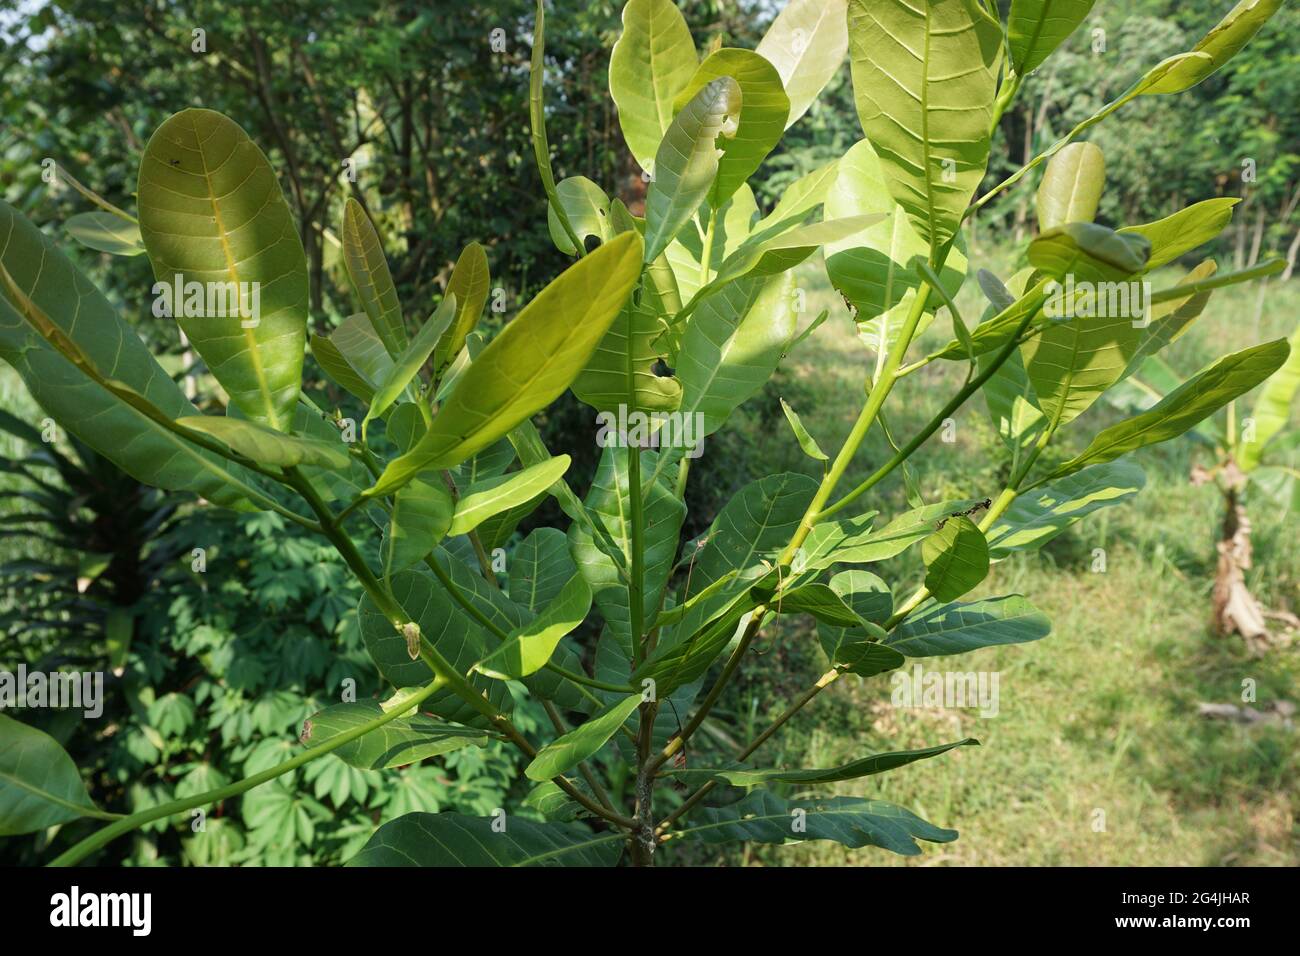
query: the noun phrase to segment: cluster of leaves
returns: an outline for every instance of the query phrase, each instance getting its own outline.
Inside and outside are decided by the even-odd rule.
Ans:
[[[261,283],[260,315],[178,311],[178,323],[230,399],[224,415],[199,415],[98,291],[24,218],[0,204],[0,350],[48,412],[139,480],[235,509],[257,509],[322,536],[341,555],[362,591],[356,614],[363,647],[393,693],[325,708],[307,721],[304,750],[239,780],[116,819],[56,859],[73,863],[121,834],[266,784],[316,761],[377,773],[500,738],[526,755],[532,818],[409,812],[379,827],[352,863],[422,863],[650,863],[657,848],[678,841],[826,839],[907,854],[957,835],[885,802],[851,796],[791,802],[768,785],[815,786],[883,773],[975,741],[862,757],[836,768],[764,768],[750,759],[789,717],[846,674],[868,679],[916,659],[1042,639],[1051,624],[1022,594],[966,599],[1006,554],[1039,546],[1085,515],[1133,496],[1143,475],[1123,454],[1182,434],[1277,371],[1290,351],[1282,340],[1223,356],[1143,412],[1098,431],[1079,454],[1062,461],[1040,456],[1051,441],[1197,316],[1212,289],[1275,272],[1281,263],[1215,276],[1213,262],[1120,314],[1103,308],[1105,286],[1138,286],[1149,271],[1213,239],[1231,219],[1231,201],[1201,201],[1164,220],[1112,229],[1093,222],[1105,181],[1099,150],[1075,138],[1136,98],[1178,93],[1208,77],[1258,30],[1276,4],[1243,2],[1191,50],[1160,61],[1120,96],[977,200],[999,114],[1092,5],[1074,4],[1067,19],[1041,0],[1014,2],[1005,26],[978,0],[790,2],[754,50],[720,47],[701,55],[672,0],[629,0],[610,60],[610,88],[629,151],[648,177],[644,218],[583,176],[554,181],[545,124],[543,5],[537,3],[529,101],[533,145],[556,247],[577,259],[488,341],[476,328],[492,283],[483,247],[466,245],[427,319],[404,311],[375,227],[359,203],[348,203],[341,225],[342,258],[362,310],[309,346],[324,373],[368,408],[360,424],[320,408],[301,392],[309,303],[309,261],[271,164],[237,124],[218,112],[189,109],[170,117],[151,137],[139,169],[138,218],[108,209],[143,246],[157,276]],[[804,316],[792,269],[820,251],[872,357],[858,420],[833,457],[788,406],[793,439],[822,472],[767,474],[736,491],[701,539],[681,542],[693,447],[655,414],[689,423],[695,441],[718,432],[826,316]],[[779,615],[811,615],[830,670],[726,764],[684,767],[676,759],[705,721],[763,626]],[[909,511],[881,517],[860,499],[896,471],[977,391],[982,391],[1011,461],[998,496],[930,501],[909,482]],[[789,185],[765,215],[748,182],[848,55],[863,141]],[[967,324],[954,299],[968,272],[961,222],[1040,165],[1039,229],[1016,276],[977,275],[989,304],[977,325]],[[26,732],[7,765],[52,768],[38,787],[0,788],[0,813],[19,831],[101,814],[55,741]],[[566,481],[570,458],[549,453],[531,419],[566,391],[619,424],[581,500]],[[966,368],[965,383],[915,436],[892,435],[881,412],[896,382],[938,361]],[[905,597],[865,567],[913,548],[926,567],[925,586]],[[860,444],[877,427],[897,452],[853,490],[837,489]],[[532,529],[499,566],[494,549],[548,495],[570,524]],[[908,363],[908,347],[945,307],[952,341]],[[631,768],[631,785],[610,795],[595,770],[612,753]],[[541,703],[553,732],[525,726],[516,694]],[[289,815],[282,796],[267,813],[286,836]]]

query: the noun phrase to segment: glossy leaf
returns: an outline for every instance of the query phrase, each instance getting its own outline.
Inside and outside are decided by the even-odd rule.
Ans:
[[[640,296],[629,302],[611,325],[587,365],[574,381],[572,387],[575,396],[595,409],[617,416],[621,406],[627,413],[640,412],[672,411],[678,406],[681,396],[681,384],[672,376],[656,374],[656,365],[669,352],[669,336],[664,332],[669,311],[649,280],[642,284]]]
[[[709,195],[719,172],[722,154],[717,143],[734,138],[742,106],[741,88],[732,77],[719,77],[701,88],[673,119],[655,156],[654,176],[647,190],[644,258],[647,263],[656,260]]]
[[[1177,437],[1229,402],[1254,388],[1280,368],[1287,359],[1290,351],[1287,341],[1279,339],[1225,356],[1185,382],[1146,412],[1102,430],[1083,452],[1054,469],[1048,478],[1056,478],[1073,473],[1091,464],[1110,461],[1135,449]]]
[[[1102,508],[1126,501],[1141,491],[1145,484],[1145,475],[1137,464],[1123,460],[1090,466],[1019,495],[988,531],[989,556],[999,560],[1016,551],[1038,549],[1084,517]]]
[[[610,93],[618,110],[618,120],[629,149],[641,168],[659,170],[652,162],[674,118],[674,100],[690,81],[698,66],[698,58],[689,27],[674,0],[628,0],[622,11],[623,30],[613,48],[609,70]]]
[[[517,546],[507,566],[510,600],[530,613],[537,614],[557,597],[566,583],[577,571],[577,567],[570,555],[567,536],[559,528],[535,528]]]
[[[575,573],[551,602],[526,624],[514,630],[500,646],[474,668],[480,672],[503,680],[520,679],[538,671],[550,660],[561,639],[578,627],[586,618],[592,604],[592,591],[580,574]]]
[[[454,296],[457,304],[455,317],[438,342],[433,354],[434,380],[440,382],[460,353],[470,332],[474,330],[479,321],[490,290],[490,273],[485,251],[479,243],[471,242],[466,246],[457,260],[445,291],[447,296]]]
[[[781,398],[781,406],[802,451],[812,459],[824,462],[830,460],[823,451],[804,425],[795,411],[785,400]]]
[[[129,257],[142,254],[145,250],[138,223],[106,211],[98,210],[72,215],[63,225],[69,235],[88,248],[109,254]]]
[[[392,373],[393,361],[366,315],[359,313],[348,317],[326,338],[314,334],[311,339],[313,353],[329,376],[352,394],[369,404],[379,386]]]
[[[811,570],[825,568],[835,563],[857,564],[881,561],[900,554],[935,531],[939,521],[955,512],[962,511],[976,504],[975,500],[960,500],[931,504],[903,513],[878,530],[872,530],[871,515],[864,518],[830,519],[818,523],[804,544],[804,567]]]
[[[848,23],[854,96],[863,131],[876,150],[891,195],[901,205],[924,242],[936,249],[951,240],[987,165],[1002,39],[1000,24],[972,0],[932,0],[918,7],[900,0],[848,0]]]
[[[1008,596],[972,602],[933,605],[906,619],[888,638],[887,645],[909,657],[939,656],[962,653],[989,646],[1020,643],[1041,639],[1051,632],[1050,620],[1020,595]]]
[[[73,760],[53,738],[40,730],[0,713],[0,836],[10,836],[38,831],[89,815],[102,816],[90,799]],[[16,680],[15,675],[7,674],[9,680]]]
[[[341,232],[343,259],[351,283],[372,326],[391,356],[397,358],[404,350],[407,340],[400,303],[387,261],[376,229],[360,204],[353,197],[346,201]]]
[[[394,496],[381,548],[381,552],[384,574],[386,578],[423,560],[451,530],[455,505],[449,490],[439,477],[430,475],[429,480],[415,479],[404,486]]]
[[[686,780],[715,780],[739,787],[759,786],[772,783],[779,783],[804,786],[841,782],[890,771],[917,761],[940,755],[958,747],[979,745],[975,738],[966,738],[956,742],[920,749],[877,754],[861,758],[838,767],[822,769],[755,769],[740,765],[715,769],[703,768],[676,769],[669,772],[676,778]]]
[[[1061,45],[1087,16],[1094,4],[1094,0],[1012,0],[1007,22],[1009,50],[1013,67],[1020,77],[1030,73],[1043,63],[1053,51]]]
[[[301,436],[285,434],[255,422],[224,416],[191,415],[176,419],[179,426],[212,436],[245,458],[267,466],[286,468],[303,464],[344,469],[349,465],[349,455],[342,442],[325,442]]]
[[[525,769],[525,775],[531,780],[544,781],[562,775],[598,751],[619,729],[627,719],[642,703],[640,694],[633,694],[612,705],[600,714],[591,718],[573,730],[561,736],[539,750],[536,756]]]
[[[432,426],[412,451],[390,462],[368,495],[389,494],[423,469],[452,467],[499,439],[525,419],[557,398],[587,363],[595,347],[622,308],[640,273],[641,241],[635,232],[623,234],[580,260],[555,279],[501,331],[466,370],[436,416]]]
[[[392,366],[378,383],[366,415],[362,423],[362,433],[364,438],[370,421],[386,412],[392,404],[408,389],[432,354],[443,333],[448,329],[457,313],[455,294],[447,294],[437,309],[429,318],[410,341],[395,357]]]
[[[1234,208],[1240,200],[1234,197],[1222,197],[1202,201],[1187,207],[1163,219],[1151,223],[1124,227],[1118,230],[1121,234],[1138,234],[1150,241],[1150,254],[1146,264],[1147,270],[1153,270],[1216,238],[1232,219]]]
[[[922,556],[927,568],[925,586],[938,601],[952,601],[970,591],[985,579],[989,569],[989,549],[983,533],[968,516],[948,517],[942,527],[922,541]]]
[[[543,493],[564,476],[571,462],[569,455],[560,455],[545,462],[506,474],[487,478],[470,485],[455,505],[454,515],[448,533],[452,536],[466,534],[494,515],[535,498]]]
[[[853,797],[785,800],[765,790],[756,790],[737,803],[718,808],[705,807],[696,812],[700,823],[687,827],[684,836],[712,844],[739,841],[773,844],[807,840],[828,840],[853,848],[876,846],[901,855],[912,856],[922,852],[915,840],[945,843],[957,839],[957,831],[936,827],[904,809],[889,803]],[[795,830],[796,820],[803,825]]]
[[[1240,0],[1211,31],[1196,44],[1191,52],[1203,55],[1185,59],[1164,75],[1148,92],[1155,94],[1178,93],[1195,86],[1216,71],[1245,45],[1268,19],[1280,8],[1282,0]]]
[[[834,591],[825,583],[813,582],[781,593],[773,601],[773,608],[779,613],[806,613],[812,615],[820,623],[838,627],[855,627],[862,623],[855,611]]]
[[[538,823],[522,817],[511,817],[504,832],[494,828],[494,818],[469,816],[452,812],[432,813],[410,813],[384,824],[346,865],[350,867],[433,867],[612,866],[618,861],[626,836],[621,833],[595,835],[580,826],[557,823]]]
[[[756,52],[776,68],[791,106],[784,126],[790,127],[805,113],[842,66],[848,47],[846,0],[789,0],[758,44]]]
[[[435,720],[421,713],[394,719],[375,730],[340,746],[332,752],[350,766],[365,770],[379,770],[411,764],[469,746],[485,747],[490,736],[484,731]],[[314,714],[305,721],[300,740],[304,745],[317,746],[377,718],[385,712],[384,705],[374,699],[334,705]]]
[[[1101,150],[1092,143],[1077,142],[1064,147],[1049,161],[1036,195],[1036,212],[1040,231],[1046,231],[1069,222],[1091,222],[1095,217],[1105,183],[1105,161]]]
[[[603,190],[587,177],[573,176],[561,181],[556,187],[557,198],[578,238],[584,241],[590,237],[595,237],[600,245],[615,234],[610,218],[610,200]],[[560,251],[571,256],[577,256],[578,250],[566,234],[555,209],[548,204],[548,229],[552,240]]]
[[[268,160],[237,124],[217,111],[189,108],[168,118],[152,135],[141,160],[138,188],[140,229],[158,283],[175,285],[177,275],[184,282],[218,283],[229,294],[229,283],[242,283],[242,294],[227,299],[251,304],[257,291],[257,314],[243,319],[240,314],[186,316],[178,318],[181,328],[233,402],[247,417],[281,431],[288,429],[300,390],[308,308],[307,264],[299,232]]]
[[[675,108],[682,109],[701,91],[720,78],[730,78],[739,84],[741,94],[738,122],[734,135],[720,144],[723,152],[714,181],[708,193],[710,207],[717,210],[746,182],[781,138],[790,112],[790,103],[776,68],[759,54],[750,50],[723,48],[711,53],[700,65],[689,83],[678,95],[674,103]],[[661,168],[657,160],[655,170],[656,179],[661,174]]]

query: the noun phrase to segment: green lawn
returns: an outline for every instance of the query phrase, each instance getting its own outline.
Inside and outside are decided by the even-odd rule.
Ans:
[[[1000,713],[986,720],[973,710],[892,707],[889,678],[842,680],[805,710],[754,759],[762,766],[826,766],[871,753],[977,737],[981,743],[886,774],[836,786],[833,792],[887,799],[962,833],[958,840],[906,860],[878,850],[849,851],[828,842],[755,849],[728,862],[852,865],[1297,865],[1297,730],[1209,721],[1196,715],[1199,701],[1240,702],[1243,680],[1254,680],[1259,702],[1300,699],[1300,665],[1294,645],[1262,660],[1247,657],[1239,641],[1215,638],[1207,628],[1219,501],[1214,487],[1193,488],[1186,478],[1195,453],[1190,441],[1183,439],[1138,452],[1148,485],[1134,500],[1091,516],[1043,549],[997,564],[977,595],[1024,593],[1053,620],[1053,634],[1040,642],[924,661],[927,670],[988,671],[999,673]],[[808,270],[810,315],[827,306],[833,316],[786,364],[797,409],[814,435],[832,454],[855,418],[869,360],[838,297]],[[1227,351],[1291,333],[1300,310],[1300,280],[1270,288],[1268,309],[1256,325],[1256,286],[1219,291],[1193,329],[1165,355],[1183,375]],[[727,708],[759,728],[826,668],[810,626],[785,617],[748,664]],[[936,435],[913,459],[926,498],[995,496],[999,446],[979,396],[958,413],[955,442],[945,445]],[[1267,605],[1296,607],[1300,556],[1296,516],[1257,507],[1252,589]],[[961,382],[957,363],[936,363],[903,380],[890,404],[892,429],[905,441]],[[902,595],[920,583],[923,570],[916,549],[876,569]],[[1067,443],[1079,446],[1099,428],[1121,416],[1109,407],[1094,407],[1068,429]],[[887,515],[906,508],[901,482],[892,477],[860,505]],[[772,436],[770,469],[812,469],[788,436]],[[849,487],[887,456],[877,433],[845,479]],[[970,281],[958,301],[967,316],[976,317],[984,303]],[[940,344],[951,332],[942,313],[922,345]],[[1176,281],[1180,271],[1169,267],[1156,277],[1156,289]],[[1092,571],[1094,548],[1105,548],[1106,572]]]

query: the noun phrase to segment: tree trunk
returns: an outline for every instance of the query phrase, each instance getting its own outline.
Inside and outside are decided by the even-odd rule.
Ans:
[[[1213,627],[1221,637],[1240,633],[1250,653],[1260,655],[1276,642],[1266,623],[1264,612],[1247,587],[1243,573],[1252,567],[1251,525],[1242,500],[1245,477],[1231,460],[1224,468],[1225,490],[1225,510],[1220,539],[1217,543],[1218,561],[1213,591]]]

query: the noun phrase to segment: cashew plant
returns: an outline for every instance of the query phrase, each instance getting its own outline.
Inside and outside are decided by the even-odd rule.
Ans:
[[[40,229],[0,204],[0,351],[51,417],[138,480],[233,509],[271,511],[328,539],[364,589],[356,621],[391,697],[331,705],[306,722],[298,755],[244,780],[122,817],[99,809],[55,740],[0,715],[0,834],[32,833],[89,816],[105,823],[52,861],[71,865],[139,826],[215,804],[316,759],[339,759],[375,773],[497,738],[528,756],[526,810],[480,818],[450,812],[407,814],[380,825],[354,864],[647,865],[664,844],[824,840],[909,854],[958,834],[869,797],[817,796],[817,788],[895,769],[975,741],[869,755],[839,767],[764,768],[760,749],[793,715],[846,675],[869,679],[916,659],[1044,638],[1050,622],[1020,594],[963,600],[1006,554],[1038,547],[1089,512],[1132,496],[1144,481],[1125,453],[1181,434],[1279,369],[1290,349],[1280,340],[1224,356],[1133,417],[1099,430],[1074,457],[1042,454],[1090,405],[1192,321],[1214,288],[1272,273],[1281,262],[1221,276],[1209,260],[1181,282],[1108,310],[1117,290],[1146,289],[1148,272],[1214,238],[1231,218],[1231,201],[1201,201],[1160,221],[1112,229],[1092,221],[1104,180],[1102,156],[1079,136],[1135,98],[1180,93],[1205,79],[1249,40],[1279,2],[1244,0],[1193,48],[1156,63],[1135,85],[1008,178],[980,192],[998,119],[1022,84],[1089,14],[1090,1],[1013,0],[1007,22],[980,0],[790,0],[755,51],[715,46],[702,56],[672,0],[629,0],[610,59],[609,85],[629,151],[647,174],[643,217],[584,177],[554,181],[543,119],[544,10],[538,2],[531,77],[531,130],[555,243],[576,260],[490,339],[475,330],[491,286],[484,248],[468,244],[427,320],[408,323],[373,224],[355,200],[342,211],[341,251],[361,309],[327,335],[310,335],[304,249],[270,161],[231,118],[199,108],[174,114],[150,138],[139,169],[137,217],[106,203],[80,235],[104,249],[149,256],[166,306],[229,400],[223,415],[200,414],[107,301]],[[851,306],[864,348],[862,409],[842,445],[828,456],[791,408],[792,435],[822,472],[769,474],[740,489],[701,538],[683,545],[684,491],[700,448],[825,318],[801,316],[793,269],[821,250],[830,280]],[[682,760],[762,631],[783,615],[811,615],[829,664],[825,674],[726,761]],[[980,390],[1006,449],[1005,484],[992,496],[926,502],[912,486],[907,512],[881,515],[870,496]],[[764,213],[748,183],[791,125],[807,111],[848,55],[863,139],[837,160],[800,178]],[[961,224],[1042,166],[1038,231],[1015,277],[977,273],[988,303],[978,324],[959,314],[955,296],[970,273]],[[584,499],[571,490],[568,457],[550,454],[530,419],[569,389],[604,423],[603,453]],[[965,380],[915,435],[893,434],[881,414],[897,382],[936,363],[956,363]],[[299,387],[305,356],[368,408],[360,424],[310,402]],[[912,548],[925,567],[924,587],[898,594],[868,567]],[[882,428],[894,453],[853,488],[844,477],[872,426]],[[514,526],[552,495],[569,524],[537,528],[504,552]],[[510,716],[518,694],[539,700],[554,730],[529,737]],[[594,758],[607,748],[631,766],[631,786],[611,787]],[[942,308],[953,338],[928,354],[913,346]]]

